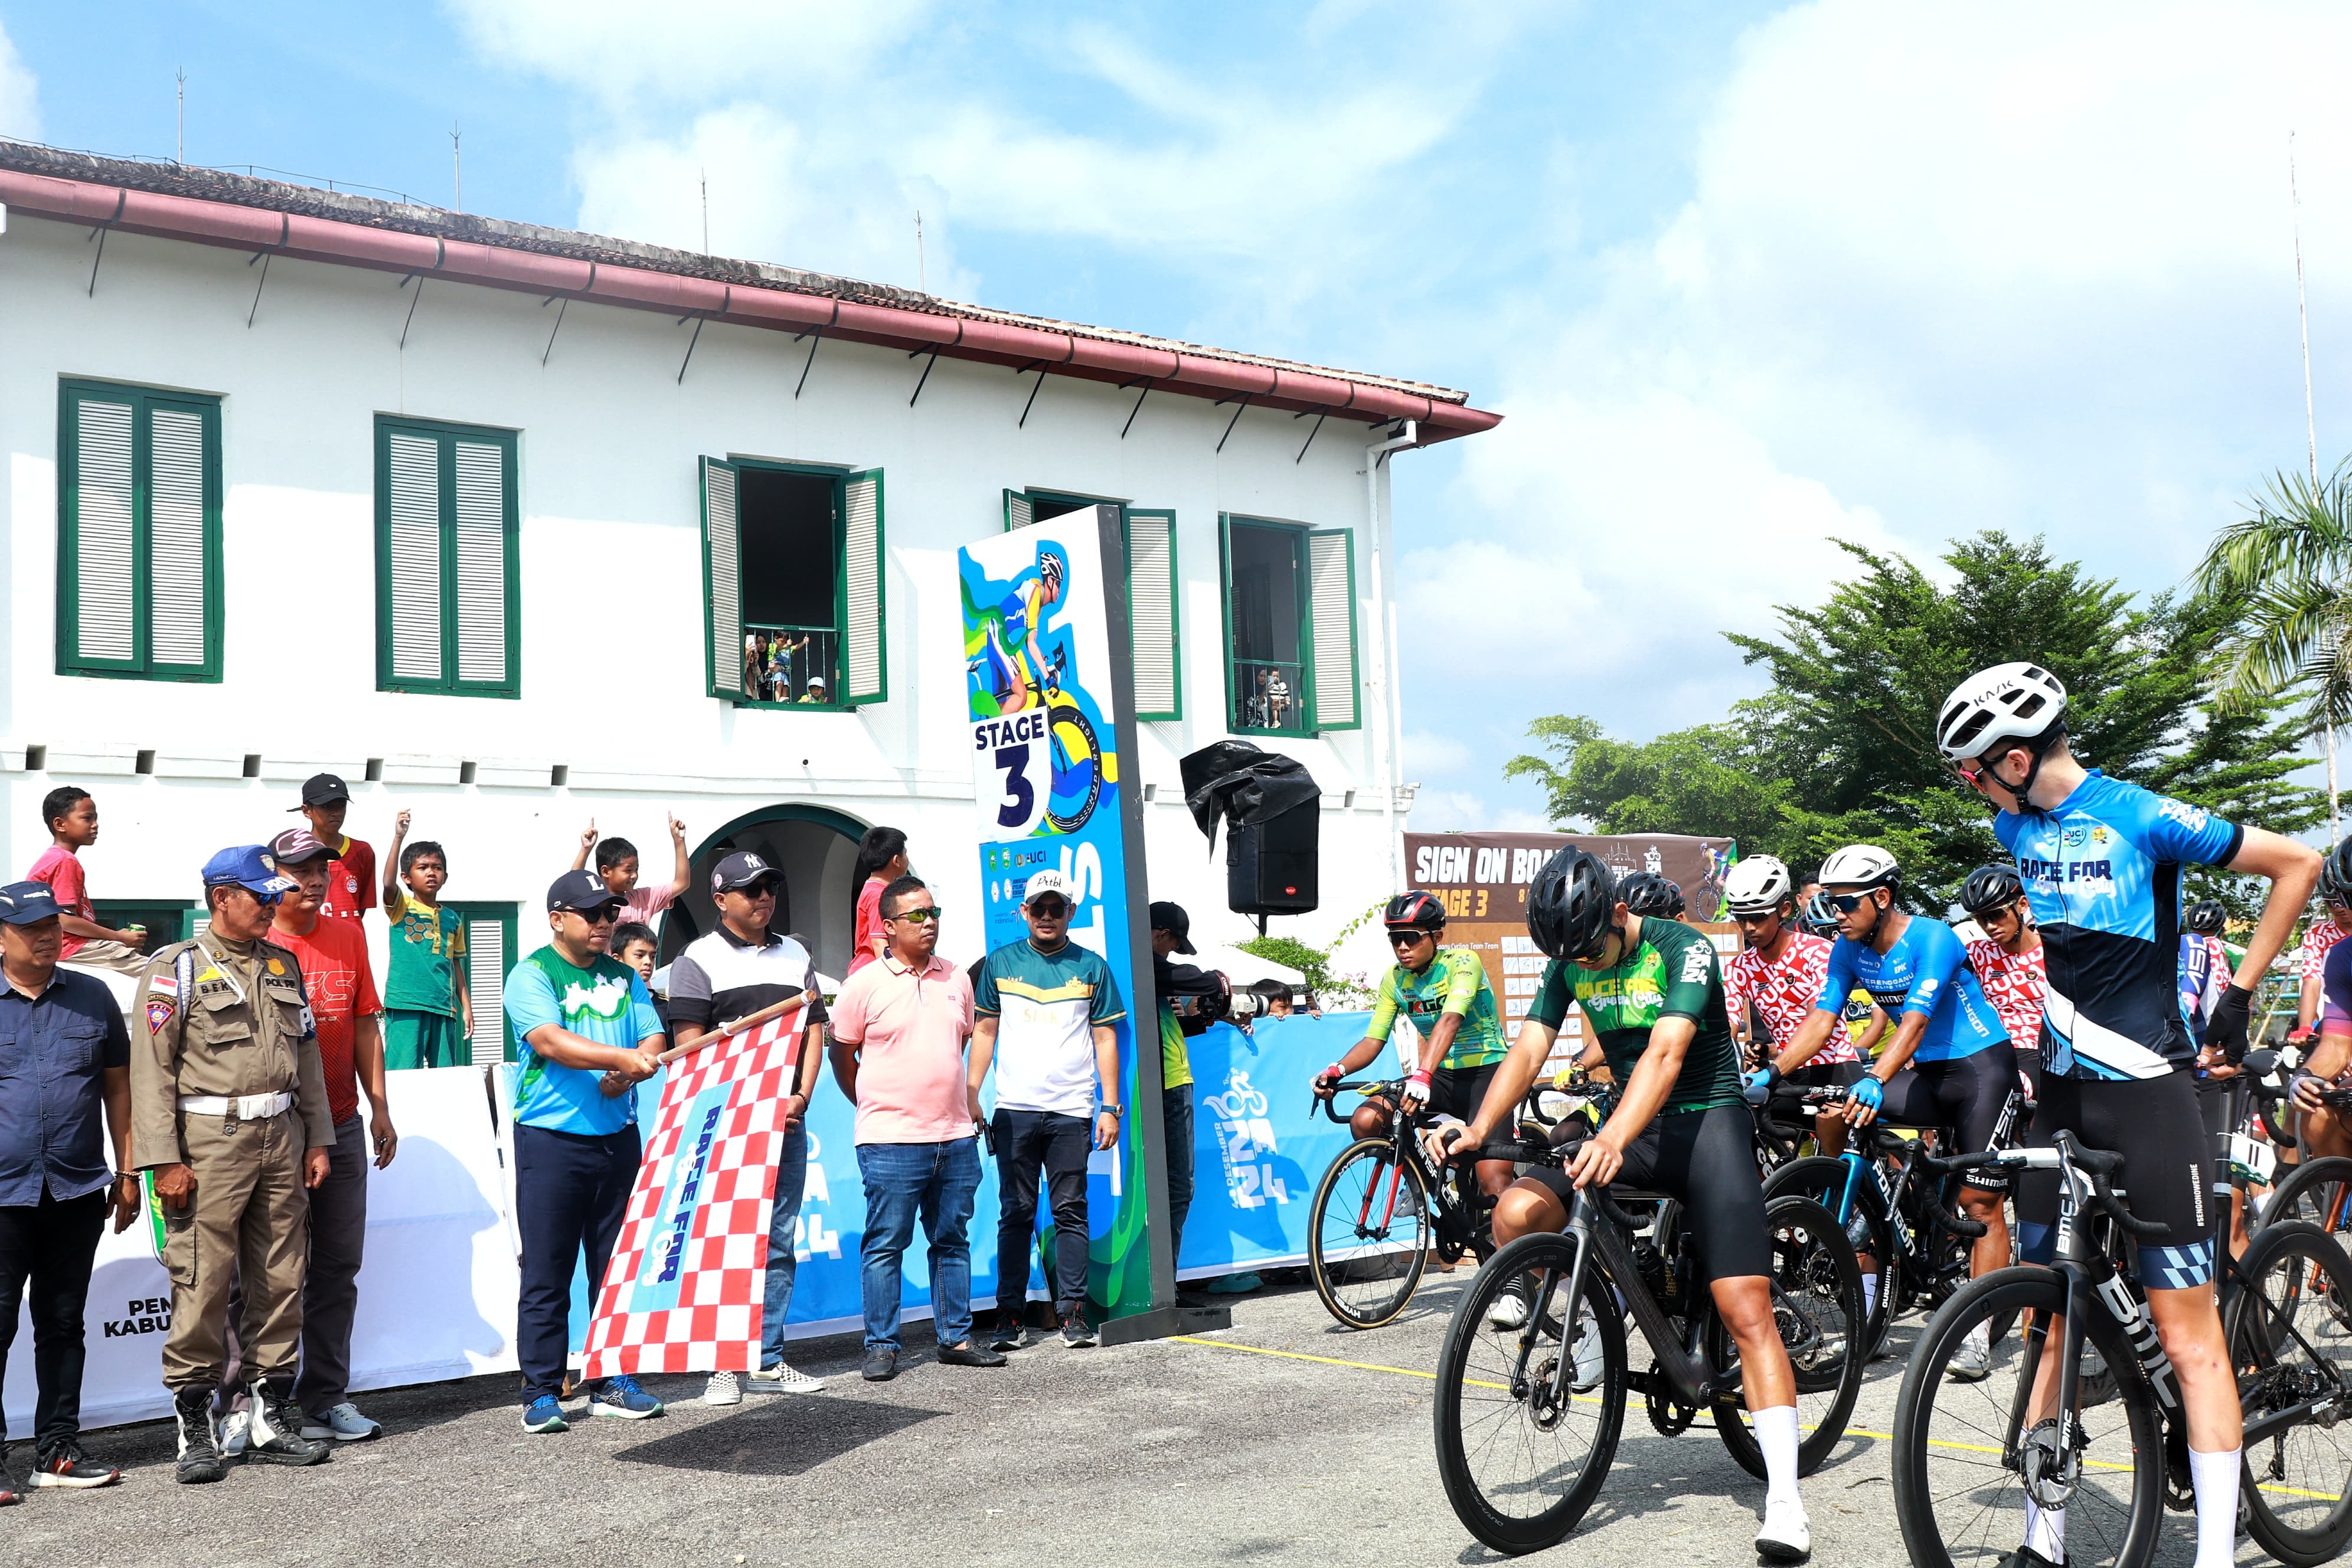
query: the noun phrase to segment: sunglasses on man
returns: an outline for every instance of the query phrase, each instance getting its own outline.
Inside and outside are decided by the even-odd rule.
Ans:
[[[1066,918],[1071,906],[1058,896],[1044,895],[1029,902],[1026,907],[1030,913],[1043,919],[1056,920]]]
[[[1874,901],[1872,892],[1847,894],[1823,894],[1827,905],[1839,913],[1851,913],[1864,905]]]
[[[592,910],[569,909],[565,911],[592,925],[615,923],[619,919],[619,911],[614,906],[605,905]]]
[[[895,915],[887,918],[893,921],[903,921],[921,922],[931,922],[940,920],[941,912],[936,906],[903,910]]]

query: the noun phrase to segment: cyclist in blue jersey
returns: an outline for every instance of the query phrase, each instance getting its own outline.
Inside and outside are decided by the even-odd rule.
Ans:
[[[1061,598],[1067,565],[1057,549],[1041,548],[1034,574],[1016,576],[1013,586],[993,608],[995,616],[986,623],[986,641],[981,659],[1002,713],[1015,713],[1031,706],[1033,695],[1051,668],[1037,637],[1047,610]]]
[[[2018,1079],[2007,1032],[1997,1009],[1983,994],[1958,935],[1941,921],[1908,913],[1894,903],[1901,871],[1893,855],[1875,846],[1853,845],[1836,850],[1822,865],[1819,879],[1840,931],[1815,1008],[1770,1066],[1748,1076],[1751,1096],[1768,1092],[1773,1079],[1801,1068],[1832,1036],[1850,992],[1858,985],[1899,1021],[1893,1039],[1852,1090],[1845,1119],[1859,1129],[1883,1115],[1909,1125],[1952,1128],[1960,1152],[1986,1150],[2006,1137],[2016,1114]],[[2003,1206],[2008,1177],[1977,1170],[1964,1177],[1958,1198],[1967,1216],[1987,1227],[1971,1247],[1970,1277],[2009,1265],[2011,1251]],[[1966,1340],[1950,1364],[1953,1376],[1974,1381],[1990,1371],[1990,1337]]]
[[[2041,666],[2013,662],[1980,671],[1954,689],[1934,731],[1941,754],[1998,808],[1994,833],[2014,858],[2047,952],[2042,1089],[2031,1141],[2044,1144],[2061,1129],[2125,1159],[2115,1184],[2128,1192],[2135,1215],[2168,1226],[2163,1243],[2137,1248],[2137,1268],[2158,1337],[2177,1373],[2186,1418],[2200,1540],[2194,1568],[2226,1568],[2233,1560],[2243,1429],[2241,1405],[2213,1289],[2215,1214],[2211,1147],[2199,1114],[2190,1070],[2196,1051],[2180,1009],[2176,970],[2181,866],[2206,863],[2272,882],[2262,917],[2207,1023],[2207,1040],[2233,1060],[2244,1052],[2252,991],[2281,950],[2319,878],[2319,855],[2310,847],[2084,768],[2066,743],[2064,686]],[[2017,1210],[2025,1258],[2046,1263],[2055,1253],[2056,1174],[2035,1173],[2021,1183]],[[2064,1510],[2042,1510],[2028,1498],[2026,1539],[2011,1561],[2017,1568],[2064,1563]],[[2027,1418],[2039,1419],[2050,1410],[2056,1359],[2046,1357]]]

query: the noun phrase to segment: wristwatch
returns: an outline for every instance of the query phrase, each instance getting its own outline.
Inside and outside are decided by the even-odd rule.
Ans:
[[[1118,1117],[1123,1115],[1123,1107],[1118,1104],[1105,1102],[1099,1108],[1100,1112]]]

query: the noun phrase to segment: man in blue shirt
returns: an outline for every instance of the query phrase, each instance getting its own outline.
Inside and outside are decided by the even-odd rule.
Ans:
[[[513,1108],[517,1220],[521,1251],[517,1351],[523,1380],[523,1429],[536,1434],[567,1430],[561,1398],[568,1363],[570,1284],[584,1249],[592,1295],[601,1285],[623,1222],[642,1153],[632,1086],[655,1075],[667,1040],[644,980],[607,952],[622,900],[593,871],[574,869],[557,879],[546,896],[551,942],[518,962],[504,983],[503,1005],[513,1032],[519,1069]],[[604,1379],[591,1391],[591,1415],[638,1418],[662,1414],[663,1405],[625,1374]]]
[[[110,1485],[120,1472],[84,1458],[78,1436],[84,1361],[84,1310],[95,1253],[110,1210],[119,1232],[138,1214],[141,1194],[130,1160],[129,1038],[122,1014],[105,985],[91,976],[58,966],[62,912],[47,885],[31,880],[0,887],[0,1366],[5,1366],[29,1279],[35,1342],[35,1485],[81,1488]],[[0,1446],[0,1506],[22,1500]],[[111,1146],[112,1174],[100,1128],[101,1108]]]

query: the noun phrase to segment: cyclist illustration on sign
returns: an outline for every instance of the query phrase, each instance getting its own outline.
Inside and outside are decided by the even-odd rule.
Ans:
[[[1015,572],[1010,584],[987,579],[967,563],[964,574],[968,694],[980,747],[992,752],[1003,795],[999,813],[1000,826],[1031,832],[1072,833],[1090,818],[1117,770],[1098,740],[1104,720],[1072,680],[1065,684],[1076,654],[1066,628],[1049,622],[1053,607],[1064,601],[1069,565],[1060,547],[1041,543],[1033,567]],[[1013,718],[1034,713],[1043,722]]]

